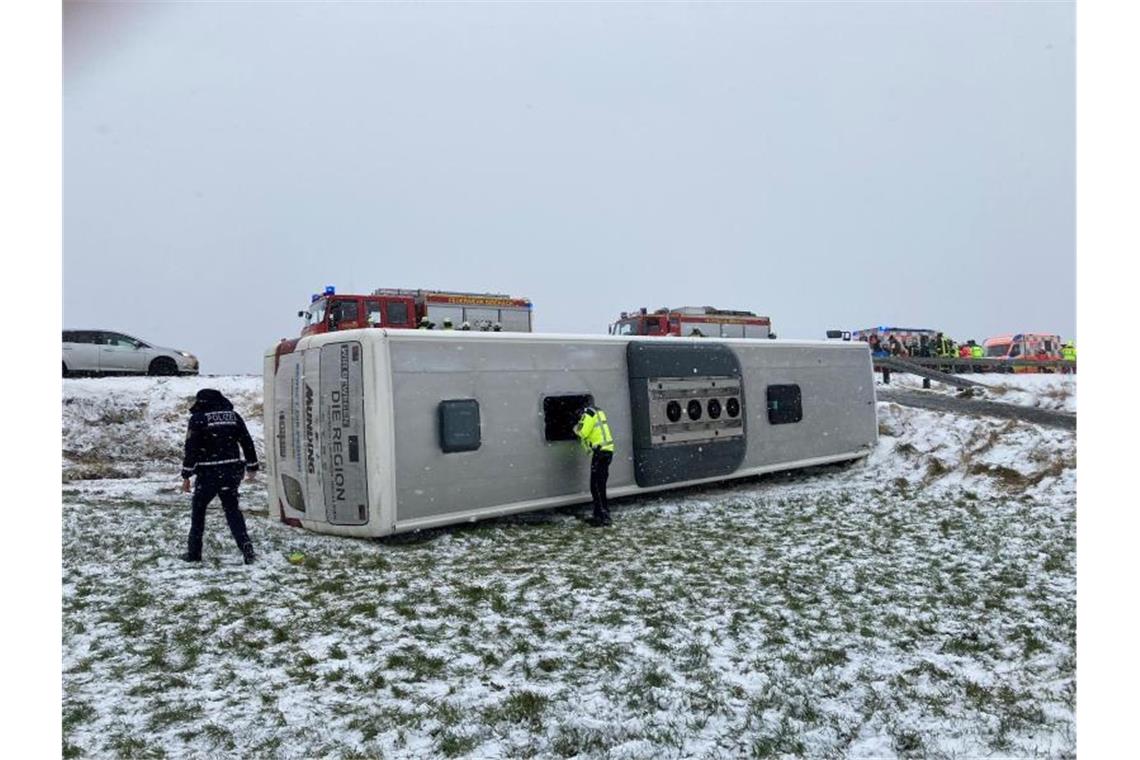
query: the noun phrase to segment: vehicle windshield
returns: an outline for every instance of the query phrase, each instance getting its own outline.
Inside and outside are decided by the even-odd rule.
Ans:
[[[327,301],[322,298],[310,304],[306,312],[307,316],[305,325],[320,324],[324,319]]]
[[[986,357],[996,357],[998,358],[1006,356],[1009,351],[1010,344],[1006,343],[998,344],[992,345],[986,348]]]
[[[615,324],[614,334],[619,335],[629,335],[636,334],[634,321],[626,320],[624,321],[620,321]]]

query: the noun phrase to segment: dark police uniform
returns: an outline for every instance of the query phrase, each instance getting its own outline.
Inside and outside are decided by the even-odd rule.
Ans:
[[[238,487],[244,470],[251,475],[259,469],[254,444],[242,416],[234,411],[232,403],[217,390],[204,388],[197,393],[191,412],[181,473],[186,488],[191,477],[195,477],[188,551],[182,558],[188,561],[201,561],[206,508],[215,496],[219,497],[232,535],[242,553],[246,564],[252,563],[255,555],[238,502]]]
[[[604,411],[588,406],[581,414],[574,430],[584,448],[592,453],[590,484],[593,506],[592,525],[609,525],[611,521],[606,490],[610,465],[612,461],[615,448],[612,435]]]

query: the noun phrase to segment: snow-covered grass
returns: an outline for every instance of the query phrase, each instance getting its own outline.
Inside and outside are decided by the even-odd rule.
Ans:
[[[377,542],[313,535],[267,519],[261,485],[242,486],[260,562],[244,567],[216,509],[209,514],[204,564],[190,567],[177,560],[189,521],[186,497],[177,492],[177,460],[158,465],[148,444],[132,445],[123,427],[137,424],[98,410],[123,408],[174,409],[195,386],[170,388],[160,391],[103,380],[106,392],[82,386],[92,424],[80,425],[65,398],[65,449],[103,451],[128,478],[64,482],[63,724],[65,756],[498,757],[976,756],[1070,756],[1074,753],[1075,585],[1075,438],[1070,432],[880,404],[880,446],[865,462],[616,502],[612,529],[588,529],[567,510],[543,512]],[[259,401],[257,378],[192,382],[234,393],[246,418]],[[304,565],[290,565],[286,553],[304,551]],[[182,424],[170,421],[178,443]]]
[[[1077,376],[1070,374],[1013,374],[982,373],[961,375],[962,378],[981,383],[986,386],[976,398],[1039,408],[1047,410],[1073,413],[1077,412]],[[897,387],[911,389],[922,389],[922,378],[911,374],[892,372],[890,386],[884,386],[881,377],[877,375],[877,386],[882,387]],[[957,395],[960,389],[932,381],[930,391]]]
[[[160,378],[138,377],[73,379],[64,380],[63,413],[63,480],[114,479],[139,476],[163,468],[169,471],[172,461],[181,461],[189,409],[199,389],[211,387],[222,391],[243,415],[255,440],[260,442],[263,436],[261,414],[262,380],[260,376],[205,376]]]

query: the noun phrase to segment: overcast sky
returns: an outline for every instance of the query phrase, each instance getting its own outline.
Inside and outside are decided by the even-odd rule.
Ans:
[[[263,350],[301,327],[295,312],[328,283],[345,292],[395,287],[496,291],[532,298],[538,331],[602,333],[619,312],[642,306],[712,305],[769,314],[779,336],[821,338],[825,329],[889,324],[939,328],[960,339],[1027,330],[1075,335],[1075,17],[1072,3],[437,4],[401,5],[294,3],[86,4],[64,6],[64,326],[109,328],[198,354],[204,373],[260,372]]]

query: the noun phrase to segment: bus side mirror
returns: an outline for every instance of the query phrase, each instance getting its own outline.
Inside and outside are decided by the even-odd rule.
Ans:
[[[307,312],[303,310],[299,310],[296,315],[300,318],[308,318],[308,312]]]

